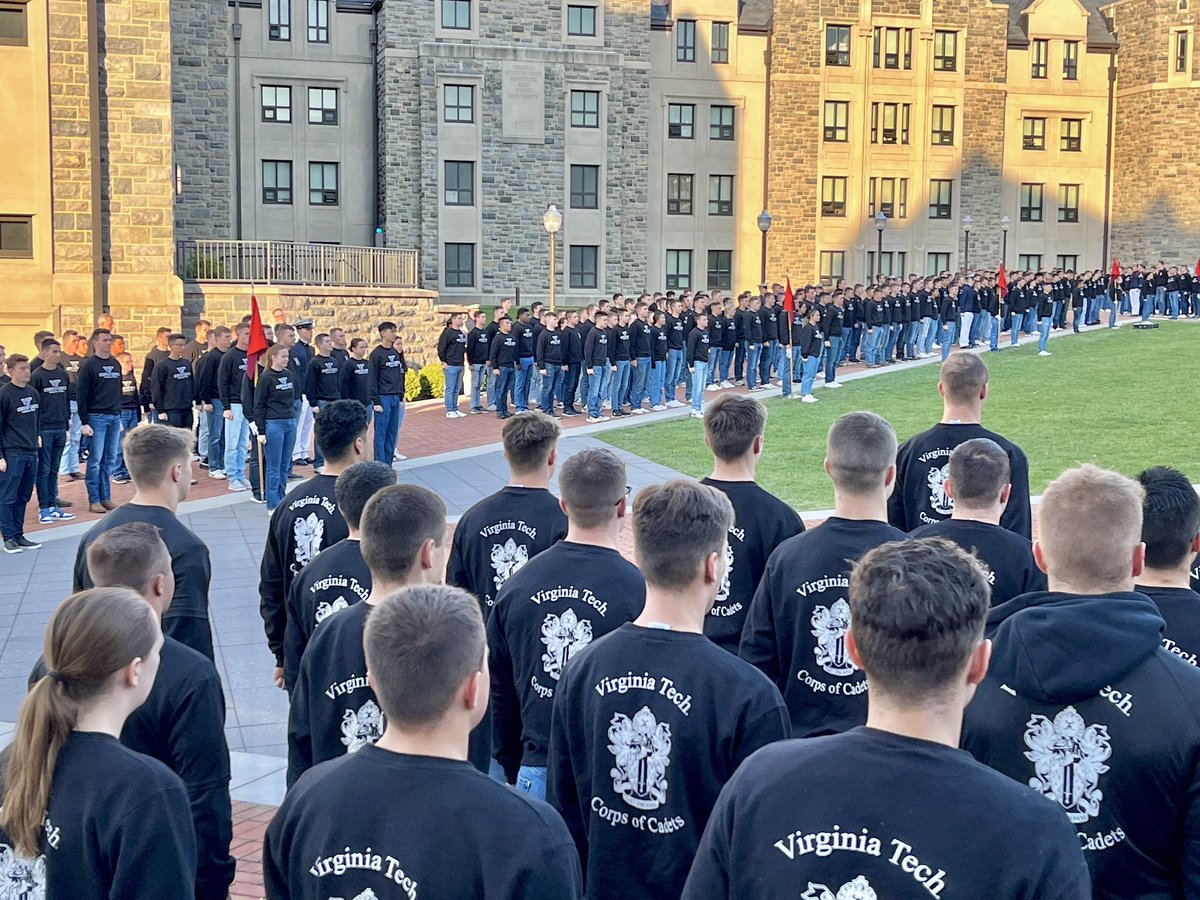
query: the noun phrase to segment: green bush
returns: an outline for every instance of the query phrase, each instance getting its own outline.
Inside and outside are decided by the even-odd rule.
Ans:
[[[445,379],[444,372],[440,364],[435,362],[426,365],[419,370],[419,376],[421,381],[424,397],[443,398],[445,391]]]
[[[427,385],[423,385],[419,372],[411,369],[406,372],[405,397],[405,401],[413,401],[427,399],[430,395],[423,392]]]

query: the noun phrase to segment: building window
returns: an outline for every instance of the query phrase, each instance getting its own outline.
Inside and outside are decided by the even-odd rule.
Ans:
[[[473,85],[466,85],[446,84],[444,88],[444,121],[448,123],[474,123],[474,93],[475,89]]]
[[[329,0],[307,0],[308,17],[307,22],[307,38],[309,43],[329,43]]]
[[[19,46],[26,46],[28,41],[27,3],[23,2],[0,2],[0,45]]]
[[[828,142],[848,142],[849,101],[830,101],[826,100],[824,104],[823,131],[823,141]]]
[[[733,187],[734,177],[730,175],[714,175],[709,177],[709,195],[708,212],[710,216],[733,216]]]
[[[913,28],[882,27],[876,26],[873,31],[873,68],[900,69],[910,70],[912,66],[912,46]]]
[[[869,215],[873,217],[878,210],[890,219],[907,217],[907,194],[908,178],[881,177],[869,179]]]
[[[902,144],[906,145],[910,143],[910,126],[911,104],[873,102],[871,113],[871,143]]]
[[[729,60],[729,23],[715,22],[712,24],[711,43],[711,62],[715,64],[727,64]]]
[[[691,278],[693,250],[675,250],[667,249],[666,254],[666,286],[669,290],[691,289]]]
[[[1033,39],[1030,45],[1031,77],[1035,79],[1047,79],[1048,67],[1048,39]]]
[[[695,106],[690,104],[668,104],[668,138],[693,139],[694,135],[694,120]]]
[[[731,106],[711,106],[710,111],[710,129],[709,136],[710,140],[734,141],[734,126],[735,108]]]
[[[1056,267],[1063,272],[1072,273],[1077,272],[1078,262],[1078,255],[1057,255]]]
[[[672,215],[693,215],[693,192],[694,176],[690,174],[669,174],[667,184],[667,214]]]
[[[471,30],[471,0],[441,0],[441,28],[452,30]]]
[[[570,169],[570,208],[579,209],[598,209],[598,194],[599,166],[591,165],[572,165]]]
[[[826,66],[843,67],[849,67],[851,63],[851,25],[826,25],[826,33],[825,62]]]
[[[475,243],[445,243],[444,248],[445,263],[444,282],[446,287],[470,288],[475,286]]]
[[[290,0],[268,0],[269,31],[268,32],[269,40],[290,41]]]
[[[902,275],[906,266],[906,253],[886,251],[880,256],[878,268],[876,268],[876,253],[868,250],[867,259],[867,268],[869,273],[876,274],[881,274],[889,277]]]
[[[934,71],[953,72],[957,71],[957,31],[935,31],[933,46],[933,65]]]
[[[940,274],[949,270],[950,266],[950,254],[947,252],[928,252],[927,259],[926,274],[931,276]]]
[[[1044,184],[1023,183],[1020,187],[1020,221],[1035,222],[1043,222],[1043,196]]]
[[[1176,31],[1174,37],[1174,69],[1175,73],[1186,73],[1188,68],[1188,58],[1189,36],[1187,31]]]
[[[263,188],[262,203],[269,205],[292,205],[292,161],[264,160],[262,164],[262,180]]]
[[[1045,133],[1046,119],[1038,117],[1024,117],[1023,122],[1023,150],[1045,150]]]
[[[709,289],[730,290],[732,283],[732,251],[725,250],[708,251],[707,285]]]
[[[33,258],[33,251],[32,216],[22,216],[0,215],[0,258]]]
[[[571,106],[571,126],[583,128],[599,128],[599,118],[600,95],[598,91],[572,90],[570,98]]]
[[[846,213],[846,200],[847,178],[843,176],[823,176],[822,182],[821,215],[825,217],[844,217]]]
[[[1078,59],[1079,41],[1064,41],[1063,49],[1064,53],[1063,58],[1063,78],[1066,80],[1077,80],[1078,76]]]
[[[473,161],[446,161],[444,167],[444,203],[448,206],[474,206],[474,177],[475,165]]]
[[[949,146],[954,144],[954,128],[955,106],[935,105],[932,108],[932,126],[931,130],[932,142],[935,145]]]
[[[1077,223],[1079,219],[1079,198],[1080,184],[1061,184],[1059,188],[1058,221],[1062,223]]]
[[[309,162],[310,188],[310,205],[322,205],[336,206],[338,202],[338,163]]]
[[[308,90],[308,118],[309,124],[320,125],[334,125],[338,123],[337,89],[331,88],[310,88]]]
[[[567,32],[570,37],[597,37],[597,32],[596,16],[597,12],[596,6],[572,5],[567,6]]]
[[[1041,254],[1020,254],[1018,257],[1018,271],[1036,272],[1041,271],[1043,258]]]
[[[569,250],[569,287],[573,289],[596,289],[598,284],[598,259],[599,247],[594,245],[572,245]]]
[[[929,193],[929,219],[951,219],[952,213],[953,179],[931,179]]]
[[[821,281],[833,282],[845,276],[845,251],[821,251],[819,259],[819,275]]]
[[[1060,146],[1063,152],[1081,152],[1082,119],[1062,119],[1061,123]]]
[[[292,119],[291,110],[291,87],[285,86],[262,85],[261,90],[261,119],[265,122],[290,123]]]
[[[676,61],[681,62],[696,62],[696,21],[680,19],[676,24]]]

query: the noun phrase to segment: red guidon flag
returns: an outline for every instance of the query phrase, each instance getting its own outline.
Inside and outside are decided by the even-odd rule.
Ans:
[[[786,286],[783,304],[784,310],[790,313],[794,313],[795,309],[794,296],[790,283],[790,276],[786,276]]]
[[[1115,282],[1120,279],[1120,267],[1117,259],[1114,255],[1110,273],[1112,281]]]
[[[999,268],[997,280],[997,284],[999,295],[1002,299],[1006,296],[1007,286],[1007,282],[1005,268],[1002,261]]]
[[[1200,260],[1198,260],[1198,261],[1195,268],[1194,273],[1197,277],[1200,277]]]
[[[252,292],[251,301],[251,315],[249,345],[247,351],[247,377],[254,383],[257,370],[257,363],[260,356],[267,350],[268,346],[264,332],[256,297]]]

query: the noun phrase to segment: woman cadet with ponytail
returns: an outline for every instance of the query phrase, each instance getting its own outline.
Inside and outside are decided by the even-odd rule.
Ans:
[[[162,637],[156,613],[136,592],[123,588],[100,588],[77,593],[64,600],[53,613],[45,636],[44,657],[49,672],[31,688],[21,707],[16,733],[7,753],[0,818],[0,884],[20,897],[71,900],[191,900],[194,896],[196,844],[186,791],[179,778],[160,762],[123,747],[117,739],[128,716],[146,700],[157,674]]]

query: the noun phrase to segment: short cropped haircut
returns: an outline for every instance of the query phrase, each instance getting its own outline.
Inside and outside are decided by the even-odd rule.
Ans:
[[[583,528],[594,528],[610,521],[615,515],[617,505],[626,494],[626,468],[624,462],[611,450],[600,448],[585,448],[566,460],[559,474],[559,488],[570,522]]]
[[[393,331],[397,330],[395,322],[386,321],[380,323],[377,327],[378,332],[381,334],[385,331],[389,330]]]
[[[1144,492],[1140,484],[1122,475],[1087,464],[1066,471],[1046,488],[1039,507],[1039,543],[1043,552],[1049,576],[1078,588],[1103,593],[1128,580],[1133,549],[1141,540]]]
[[[127,469],[136,487],[154,488],[160,486],[172,467],[182,462],[190,464],[190,458],[195,442],[195,435],[189,430],[158,424],[144,424],[136,427],[125,436],[122,442],[122,450]]]
[[[420,549],[426,540],[432,540],[436,546],[442,546],[446,538],[446,511],[442,500],[430,490],[419,486],[395,484],[378,491],[367,501],[360,518],[360,550],[374,580],[381,582],[401,582],[406,578],[417,559]]]
[[[978,354],[955,354],[942,363],[939,376],[946,398],[955,402],[967,404],[978,400],[980,392],[988,382],[988,368]]]
[[[379,461],[362,461],[351,465],[338,475],[335,484],[335,497],[338,509],[348,526],[354,529],[358,529],[364,508],[372,496],[384,488],[396,484],[396,474],[389,464]]]
[[[637,495],[632,512],[636,560],[648,585],[672,588],[682,587],[694,581],[702,562],[709,554],[721,551],[734,520],[733,508],[727,497],[712,487],[688,480],[679,479],[643,488]]]
[[[94,587],[128,587],[143,595],[156,577],[171,570],[171,556],[157,527],[146,522],[131,522],[105,531],[91,543],[86,553],[87,571]]]
[[[556,446],[561,430],[559,424],[551,417],[539,411],[515,417],[506,422],[502,430],[502,440],[506,458],[513,473],[527,473],[535,471],[545,464],[551,452]]]
[[[284,323],[279,323],[274,326],[273,331],[277,339],[283,334],[288,334],[295,333],[296,329],[292,325]]]
[[[767,416],[766,407],[754,397],[732,394],[722,394],[709,404],[704,416],[704,426],[710,448],[714,456],[719,460],[727,462],[740,459],[749,451],[755,438],[764,433]]]
[[[1190,559],[1190,545],[1200,528],[1200,500],[1187,477],[1180,471],[1167,467],[1155,467],[1143,471],[1136,477],[1145,492],[1141,538],[1146,546],[1146,566],[1158,569],[1173,569]]]
[[[402,729],[426,727],[437,722],[450,708],[466,678],[482,670],[486,645],[483,619],[477,599],[463,589],[444,585],[408,586],[384,598],[371,612],[365,625],[364,650],[376,695],[388,722]]]
[[[168,336],[168,343],[172,343],[176,341],[183,341],[186,343],[188,339],[187,339],[186,335],[179,333],[173,333]]]
[[[861,411],[844,414],[837,419],[828,432],[826,452],[834,485],[839,490],[851,494],[861,495],[880,489],[886,469],[895,463],[897,444],[895,431],[887,421],[875,413]]]
[[[231,329],[227,326],[221,325],[214,328],[214,336],[219,337],[231,334]]]
[[[970,507],[990,506],[996,502],[1004,488],[1010,482],[1011,464],[1007,454],[995,441],[987,438],[975,438],[960,444],[951,454],[949,464],[949,475],[955,502]]]
[[[961,676],[975,647],[982,639],[991,593],[987,574],[978,559],[945,538],[894,541],[876,547],[861,558],[851,571],[849,589],[850,627],[872,689],[911,705],[939,699]]]
[[[16,354],[13,354],[7,357],[7,364],[10,368],[23,363],[29,363],[29,357],[20,353]]]
[[[314,418],[315,441],[325,458],[334,461],[341,461],[348,455],[356,439],[366,434],[368,423],[366,408],[357,400],[337,400],[326,405]]]

